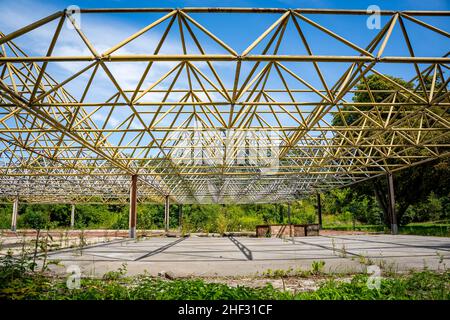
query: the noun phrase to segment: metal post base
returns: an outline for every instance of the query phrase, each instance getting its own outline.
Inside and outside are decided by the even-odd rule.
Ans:
[[[396,235],[398,234],[398,225],[396,224],[391,224],[391,234]]]
[[[129,231],[129,238],[133,238],[132,239],[136,238],[136,227],[132,227],[134,228],[130,228]]]

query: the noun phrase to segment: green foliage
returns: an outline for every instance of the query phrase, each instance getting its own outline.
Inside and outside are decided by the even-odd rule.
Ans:
[[[430,163],[403,170],[394,175],[396,198],[397,205],[396,208],[397,214],[401,224],[413,222],[421,222],[425,221],[446,219],[450,218],[450,158],[444,158]],[[412,217],[412,219],[404,218],[405,215]],[[405,213],[409,210],[409,214]],[[411,210],[418,213],[411,212]]]
[[[419,166],[394,174],[398,218],[401,226],[405,226],[410,223],[436,221],[450,219],[450,172],[447,165],[449,160],[441,160],[428,167]],[[289,223],[287,203],[269,204],[223,205],[214,204],[206,205],[183,205],[183,233],[197,232],[254,231],[256,226],[262,224]],[[334,189],[322,195],[323,226],[327,228],[333,227],[346,228],[351,225],[350,229],[384,231],[383,225],[389,225],[383,207],[374,195],[374,189],[378,189],[381,194],[386,194],[384,176],[379,181],[375,179],[349,188]],[[79,229],[128,229],[129,206],[125,205],[97,205],[77,205],[75,212],[75,227]],[[70,221],[70,205],[39,205],[22,203],[19,207],[18,228],[68,228]],[[139,204],[137,210],[137,229],[163,229],[164,206],[159,204]],[[316,196],[291,202],[291,223],[296,224],[317,223],[317,203]],[[10,227],[12,206],[3,204],[0,207],[0,225],[5,229]],[[403,227],[403,232],[413,233],[415,231],[425,234],[445,235],[448,231],[441,228],[421,229]],[[170,227],[174,229],[179,227],[178,211],[179,205],[171,205]],[[366,229],[361,225],[369,225]]]
[[[29,271],[31,271],[32,265],[32,260],[25,256],[18,258],[13,255],[11,251],[8,251],[6,255],[2,256],[0,259],[0,289],[7,288],[10,284],[10,283],[16,279],[21,278],[26,276]]]
[[[117,280],[124,277],[126,275],[127,271],[127,264],[123,262],[122,266],[115,271],[114,270],[112,271],[106,272],[103,276],[103,280],[109,280],[109,281],[113,280]]]
[[[224,234],[227,230],[228,226],[228,221],[225,215],[221,212],[217,217],[217,230],[220,234]]]
[[[106,273],[102,279],[95,279],[83,278],[79,289],[69,289],[66,284],[66,279],[51,277],[42,272],[33,271],[33,264],[31,258],[25,254],[20,257],[14,257],[10,251],[0,258],[0,299],[71,300],[121,300],[125,299],[134,300],[226,300],[289,299],[330,299],[335,300],[346,299],[417,299],[450,300],[450,273],[447,269],[442,274],[430,271],[415,272],[382,278],[380,289],[369,289],[367,285],[368,274],[356,274],[350,282],[337,281],[332,278],[322,282],[316,291],[302,292],[292,292],[274,289],[271,284],[258,288],[251,288],[242,286],[232,287],[218,283],[207,283],[200,279],[177,279],[170,281],[154,278],[144,274],[136,277],[125,277],[126,271],[126,264],[117,270]],[[299,270],[295,271],[291,268],[287,270],[268,270],[265,276],[270,277],[283,278],[295,276],[304,277],[321,274],[325,263],[321,261],[314,261],[309,272]]]
[[[184,211],[184,222],[191,227],[191,232],[218,232],[217,225],[217,219],[221,211],[221,205],[192,205],[183,207]]]
[[[251,230],[251,231],[255,230],[257,225],[260,225],[264,223],[262,216],[254,215],[252,216],[241,216],[239,219],[240,225],[242,230]]]
[[[137,229],[162,229],[164,226],[164,207],[161,205],[152,205],[144,204],[138,206],[137,211]],[[130,207],[126,206],[126,214],[124,214],[124,219],[125,228],[129,227],[128,226],[128,211]],[[176,221],[175,217],[171,216],[169,220],[172,226]]]
[[[304,277],[317,276],[323,274],[324,269],[326,262],[321,260],[319,261],[314,261],[312,262],[310,270],[295,269],[295,271],[291,266],[287,269],[279,269],[271,270],[273,269],[268,269],[262,273],[262,276],[270,278],[277,278],[300,277]]]
[[[334,189],[322,197],[323,209],[323,225],[339,225],[353,223],[357,224],[361,223],[374,224],[381,224],[380,216],[382,215],[381,211],[374,197],[359,193],[349,188],[345,188],[341,189]]]
[[[408,206],[402,218],[402,222],[405,224],[412,222],[437,221],[443,219],[448,219],[450,216],[450,201],[449,197],[439,197],[433,192],[431,192],[425,201],[412,205]]]
[[[315,205],[315,199],[304,199],[302,200],[296,201],[292,203],[292,207],[291,222],[294,224],[302,224],[317,223],[317,215]],[[287,217],[285,217],[283,222],[288,223]]]
[[[331,300],[352,299],[357,300],[392,299],[417,299],[450,300],[450,290],[448,284],[450,280],[450,272],[438,273],[428,271],[416,272],[405,275],[396,275],[388,278],[382,277],[380,289],[369,289],[367,285],[368,275],[364,274],[355,275],[349,283],[330,279],[322,282],[316,291],[296,292],[275,289],[271,284],[257,288],[251,288],[243,286],[232,287],[219,283],[208,283],[200,279],[178,279],[170,281],[154,278],[144,275],[132,278],[125,278],[123,269],[113,274],[109,273],[102,279],[81,279],[81,287],[77,289],[68,289],[64,279],[46,277],[38,273],[23,273],[17,272],[12,278],[9,271],[18,267],[2,258],[0,262],[0,299],[70,300],[198,300],[251,300],[288,299],[305,300],[318,299]],[[276,270],[270,273],[275,277],[286,277],[286,272]],[[319,262],[314,267],[319,273],[324,264]]]
[[[99,204],[86,205],[77,205],[75,213],[75,228],[97,228],[116,229],[113,227],[117,227],[121,218],[126,212],[125,206],[111,206]]]
[[[276,270],[269,269],[262,273],[262,274],[264,277],[273,278],[285,278],[293,275],[294,270],[291,268],[290,268],[286,270],[280,269],[274,269]]]
[[[423,224],[414,224],[402,226],[399,231],[402,234],[420,235],[427,236],[435,236],[450,237],[450,224],[431,224],[425,223]]]
[[[362,80],[357,84],[355,89],[360,90],[356,92],[353,97],[353,102],[372,102],[371,98],[366,88],[370,88],[375,102],[382,102],[390,97],[395,91],[399,91],[400,89],[399,85],[405,88],[411,89],[414,86],[410,83],[408,83],[402,79],[386,75],[384,75],[392,81],[387,80],[381,76],[376,74],[373,74],[366,77],[366,82]],[[343,117],[342,117],[341,113],[336,113],[332,122],[333,126],[351,125],[361,118],[360,114],[356,112],[348,113]],[[372,106],[358,106],[358,110],[365,111],[370,110]],[[346,106],[342,109],[345,111],[354,111],[353,106]],[[407,100],[400,95],[397,99],[398,102],[404,102]]]
[[[423,221],[445,219],[450,213],[449,195],[450,191],[450,173],[449,158],[401,170],[394,175],[397,220],[400,225],[416,221]],[[385,177],[380,177],[372,180],[354,185],[351,189],[352,196],[349,198],[336,196],[335,208],[327,213],[338,212],[342,213],[349,208],[352,216],[361,222],[372,223],[382,223],[389,227],[390,224],[388,210],[387,190]],[[397,102],[406,102],[408,97],[400,93],[405,89],[411,89],[420,83],[407,82],[402,79],[384,75],[372,74],[361,80],[355,87],[356,91],[353,97],[354,102],[359,103],[391,101],[395,92]],[[354,109],[364,111],[370,109],[374,106],[353,105],[343,106],[343,112],[335,113],[331,124],[337,126],[345,126],[358,125],[362,115]],[[430,111],[449,121],[450,115],[443,106],[429,106]],[[430,89],[433,81],[431,77],[424,77],[425,86]],[[402,161],[397,159],[387,159],[388,164],[396,164]],[[448,136],[443,136],[438,140],[443,144],[448,143]],[[443,83],[439,75],[436,82],[437,88]],[[382,120],[387,119],[387,113],[379,113]],[[396,121],[405,116],[400,113],[396,115]],[[416,149],[419,154],[424,149]],[[374,203],[374,198],[378,204],[378,209]],[[380,219],[375,219],[378,212]],[[363,195],[367,199],[360,199]],[[410,125],[419,125],[410,122]],[[412,106],[408,110],[416,108]],[[432,133],[428,133],[429,138]],[[367,89],[371,91],[370,95]]]
[[[417,272],[401,277],[387,278],[381,278],[380,289],[369,289],[367,285],[368,275],[362,274],[354,276],[350,283],[333,281],[333,280],[325,282],[317,291],[300,295],[302,299],[339,300],[441,300],[450,300],[450,290],[448,286],[450,279],[450,272],[446,272],[442,274],[436,273],[429,271]]]
[[[289,223],[287,204],[248,204],[244,205],[183,205],[183,232],[214,232],[223,233],[227,231],[254,231],[257,225],[268,223]],[[382,212],[375,198],[359,191],[348,188],[332,190],[328,193],[322,195],[323,224],[325,228],[354,225],[356,230],[363,230],[363,223],[368,225],[368,230],[383,231],[381,216]],[[75,213],[75,227],[79,229],[128,229],[129,206],[125,205],[77,205]],[[60,205],[36,205],[20,204],[18,223],[18,228],[52,228],[69,226],[66,217],[70,212],[70,206]],[[446,219],[450,219],[450,198],[446,196],[439,196],[432,191],[425,201],[409,206],[402,220],[402,224]],[[164,206],[155,204],[139,204],[137,211],[137,229],[163,229]],[[317,223],[316,196],[291,202],[291,223],[296,224]],[[0,205],[0,221],[5,229],[10,227],[11,205]],[[170,228],[178,228],[178,205],[171,205]],[[414,228],[408,231],[413,232]]]
[[[7,229],[11,227],[11,219],[12,205],[8,204],[0,204],[0,229]]]
[[[321,260],[322,261],[314,261],[312,262],[311,271],[314,274],[319,274],[323,272],[325,266],[325,262]]]
[[[18,218],[18,227],[21,228],[25,226],[34,229],[43,229],[49,226],[50,222],[50,212],[46,210],[43,205],[31,205],[26,207],[25,213]]]
[[[399,234],[421,235],[426,236],[435,236],[450,237],[450,224],[419,223],[414,223],[406,225],[399,227]],[[333,223],[335,224],[328,224],[323,226],[323,229],[337,230],[344,231],[349,231],[353,230],[357,231],[374,232],[387,232],[389,231],[385,226],[381,225],[361,225],[339,224]]]

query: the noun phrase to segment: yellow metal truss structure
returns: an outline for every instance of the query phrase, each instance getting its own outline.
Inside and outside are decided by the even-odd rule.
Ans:
[[[429,17],[439,17],[448,23],[449,12],[379,12],[385,21],[378,30],[363,29],[367,35],[359,42],[351,40],[321,22],[323,17],[345,25],[348,18],[367,16],[366,11],[351,10],[210,8],[150,9],[81,9],[81,23],[72,11],[63,10],[8,34],[0,34],[0,198],[9,200],[17,196],[27,202],[126,202],[129,196],[131,176],[137,175],[139,202],[163,202],[166,195],[175,203],[252,203],[288,201],[354,183],[448,155],[450,150],[449,52],[437,54],[431,46],[427,55],[417,55],[412,34],[418,28],[448,42],[450,32],[427,22]],[[83,19],[90,15],[100,16],[113,14],[125,18],[132,13],[152,17],[145,26],[108,48],[99,48],[89,38],[89,25],[84,25]],[[273,16],[273,22],[241,50],[219,36],[216,29],[199,21],[202,15],[217,16]],[[50,25],[53,31],[42,55],[32,50],[24,51],[18,39]],[[59,42],[68,31],[68,26],[83,46],[83,50],[56,50]],[[380,100],[368,83],[371,75],[376,75],[392,85]],[[317,54],[311,41],[325,37],[335,42],[327,54]],[[387,55],[389,49],[400,46],[399,37],[392,37],[398,31],[405,49],[401,55]],[[123,78],[128,72],[136,74],[137,66],[141,67],[136,82],[131,86]],[[387,75],[404,78],[409,67],[413,74],[404,86]],[[366,94],[369,102],[355,102],[352,98],[357,94]],[[61,77],[58,68],[70,69],[71,74]],[[127,50],[127,46],[137,43],[142,51]],[[331,80],[324,70],[332,70],[336,76]],[[246,20],[242,19],[241,33],[246,33]],[[122,65],[124,73],[113,72]],[[154,30],[151,45],[147,37]],[[284,49],[295,45],[302,49]],[[101,92],[98,88],[106,86],[110,88]],[[239,39],[241,34],[226,37]]]

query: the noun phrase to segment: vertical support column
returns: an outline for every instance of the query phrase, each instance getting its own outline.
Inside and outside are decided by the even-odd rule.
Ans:
[[[71,217],[70,226],[72,230],[74,228],[75,216],[75,204],[72,204],[71,207]]]
[[[167,232],[169,229],[169,208],[170,204],[169,201],[169,197],[167,194],[165,197],[165,216],[164,223],[165,231]]]
[[[317,203],[318,219],[319,229],[322,229],[322,214],[321,201],[321,197],[320,193],[317,193]]]
[[[17,219],[19,203],[19,199],[18,196],[16,196],[13,202],[12,214],[11,227],[11,231],[13,231],[15,232],[17,228]]]
[[[288,202],[288,216],[289,232],[291,238],[293,236],[292,231],[291,216],[291,204],[292,203]]]
[[[136,238],[136,230],[137,200],[137,175],[132,175],[131,179],[130,196],[130,200],[129,207],[130,205],[129,218],[129,237],[132,238]]]
[[[394,188],[393,177],[392,173],[388,172],[387,174],[388,186],[388,199],[389,197],[388,205],[391,221],[391,234],[395,235],[398,234],[398,227],[396,214],[395,207],[395,197]]]

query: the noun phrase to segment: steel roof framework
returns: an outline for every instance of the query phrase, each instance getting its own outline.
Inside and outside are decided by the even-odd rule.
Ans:
[[[176,203],[247,203],[287,201],[339,186],[343,186],[444,156],[449,154],[450,103],[447,74],[450,60],[447,53],[438,57],[430,47],[430,56],[416,56],[408,25],[413,24],[447,40],[450,33],[423,21],[424,16],[448,17],[449,12],[381,12],[388,20],[364,48],[312,19],[312,15],[328,15],[344,21],[346,16],[365,15],[365,11],[350,10],[209,8],[154,9],[82,9],[80,14],[103,14],[161,13],[160,17],[102,53],[92,43],[83,28],[78,28],[72,12],[61,11],[7,35],[0,35],[0,197],[7,198],[18,196],[28,202],[126,202],[129,196],[130,176],[137,175],[139,179],[139,202],[162,202],[167,195]],[[240,53],[196,20],[195,14],[220,14],[244,13],[255,15],[276,15],[276,20]],[[16,39],[50,23],[57,23],[45,56],[29,55],[14,43]],[[72,23],[75,33],[83,43],[88,55],[55,55],[54,50],[66,22]],[[309,27],[334,40],[355,54],[314,55]],[[110,70],[119,63],[145,64],[136,86],[128,87]],[[377,70],[387,64],[408,65],[416,72],[406,88]],[[155,46],[149,52],[124,54],[122,49],[134,41],[144,41],[144,35],[159,26],[163,27]],[[395,90],[387,90],[384,101],[377,101],[366,82],[373,73],[393,84]],[[409,55],[385,56],[386,49],[399,44],[391,38],[394,28],[399,28]],[[64,79],[56,80],[51,65],[77,63],[83,67]],[[99,82],[109,82],[113,90],[107,100],[101,100],[91,93]],[[285,41],[301,44],[306,54],[283,54],[281,49]],[[341,75],[332,83],[322,71],[325,64],[339,65]],[[162,54],[163,45],[175,37],[181,53]],[[351,100],[356,91],[366,93],[372,102],[356,103]],[[69,85],[84,78],[81,94],[71,94]],[[160,63],[168,68],[154,80],[148,80]],[[253,152],[260,142],[273,151],[265,155]],[[232,77],[224,77],[223,67],[233,71]],[[313,71],[316,81],[311,81],[311,72],[307,73],[305,64]],[[354,89],[357,83],[366,83],[365,89]],[[277,158],[276,169],[270,166],[272,158]],[[214,45],[218,49],[219,53],[208,53]],[[356,117],[355,122],[347,123],[349,117]]]

